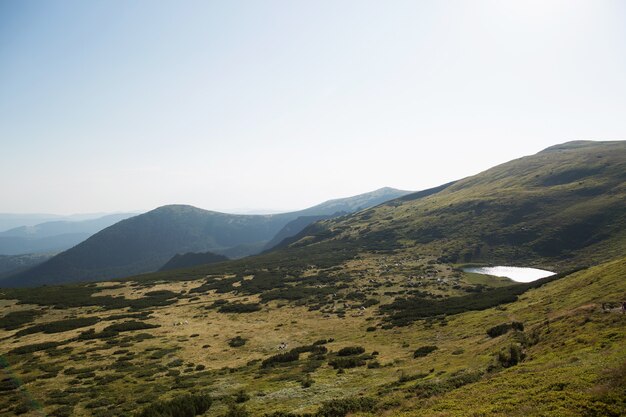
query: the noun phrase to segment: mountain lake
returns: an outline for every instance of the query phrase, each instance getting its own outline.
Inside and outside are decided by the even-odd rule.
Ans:
[[[543,278],[555,275],[555,273],[550,271],[532,268],[504,266],[494,266],[492,267],[473,267],[463,268],[463,272],[468,272],[502,277],[506,277],[517,282],[531,282]]]

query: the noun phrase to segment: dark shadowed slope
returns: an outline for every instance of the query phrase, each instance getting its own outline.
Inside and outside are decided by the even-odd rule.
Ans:
[[[40,264],[54,256],[54,254],[44,254],[33,254],[11,255],[0,255],[0,279],[11,275],[23,270],[25,270],[34,266]]]
[[[3,281],[2,285],[21,285],[66,282],[118,277],[155,270],[177,253],[192,252],[202,252],[217,248],[222,248],[262,239],[271,234],[280,227],[280,219],[270,216],[246,216],[232,215],[208,211],[189,206],[172,205],[161,207],[149,212],[120,222],[101,231],[75,247],[28,271],[8,280]]]
[[[199,265],[208,264],[219,262],[228,261],[227,257],[209,252],[199,253],[188,252],[183,254],[178,254],[173,257],[164,265],[158,271],[166,271],[175,269],[186,268]]]
[[[334,218],[363,209],[369,208],[391,200],[412,194],[412,192],[385,187],[370,193],[363,194],[348,198],[342,199],[332,200],[299,212],[300,216],[285,225],[265,246],[264,250],[269,250],[276,246],[285,240],[296,235],[309,225],[317,221]]]
[[[334,218],[348,213],[342,212],[335,215],[302,216],[295,219],[286,224],[265,246],[264,250],[270,250],[280,244],[287,239],[295,236],[311,224],[318,221]]]

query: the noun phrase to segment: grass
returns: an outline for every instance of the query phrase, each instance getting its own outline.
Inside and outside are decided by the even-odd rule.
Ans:
[[[621,387],[619,369],[624,360],[624,314],[602,313],[600,303],[620,300],[626,289],[620,275],[626,266],[626,258],[571,275],[527,291],[517,300],[504,306],[447,316],[443,327],[439,320],[368,332],[370,325],[383,323],[377,307],[367,308],[363,314],[331,315],[293,303],[268,302],[262,310],[244,314],[226,313],[203,307],[223,298],[232,303],[255,303],[255,295],[216,292],[196,293],[199,299],[188,303],[184,296],[191,289],[201,285],[202,281],[159,284],[154,287],[181,294],[176,303],[155,307],[150,317],[141,320],[158,327],[123,332],[108,340],[73,340],[66,344],[69,335],[77,335],[81,329],[52,334],[41,333],[15,336],[16,331],[1,330],[14,349],[40,343],[66,343],[6,356],[12,371],[49,414],[60,408],[60,401],[72,403],[72,412],[78,416],[95,415],[113,406],[114,413],[123,413],[125,408],[138,410],[157,399],[165,401],[187,394],[199,394],[195,387],[209,388],[215,401],[211,409],[219,415],[228,409],[228,398],[243,389],[251,397],[244,405],[253,416],[278,411],[297,413],[316,412],[325,400],[359,396],[379,398],[380,411],[360,411],[365,414],[418,415],[505,415],[528,414],[529,404],[547,414],[552,406],[564,415],[580,415],[588,409],[623,410],[614,400]],[[517,342],[523,333],[526,359],[516,366],[498,370],[492,367],[499,351]],[[268,369],[260,364],[277,353],[281,342],[298,351],[298,359]],[[524,322],[524,332],[509,332],[493,339],[485,334],[490,327],[515,321]],[[377,366],[332,366],[337,358],[355,358],[367,364],[375,350]],[[21,394],[15,391],[0,400],[0,409],[7,413]],[[72,313],[87,317],[100,314],[92,306],[72,307]],[[124,323],[124,318],[96,323],[93,327],[100,332],[112,323]],[[375,287],[363,290],[369,297],[390,298]],[[130,281],[117,290],[131,296],[135,287]],[[228,343],[237,337],[247,339],[244,345],[232,348]],[[424,356],[413,357],[424,346],[437,346]],[[66,347],[72,348],[60,357],[50,353]],[[311,352],[313,346],[323,346],[328,352]],[[94,392],[104,406],[100,406],[87,393]],[[149,339],[136,338],[142,331],[154,337]],[[108,313],[124,317],[122,308]],[[355,356],[338,356],[339,352],[354,352]],[[319,340],[331,338],[331,342],[315,345]],[[173,326],[174,321],[185,321],[189,324]],[[357,278],[355,283],[367,282],[369,278]],[[125,375],[139,382],[131,385]],[[520,397],[520,390],[531,393]],[[71,310],[57,310],[61,315]],[[56,369],[55,376],[45,377]]]

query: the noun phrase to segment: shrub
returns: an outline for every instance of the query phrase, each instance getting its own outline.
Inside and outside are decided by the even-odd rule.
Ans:
[[[94,328],[84,331],[79,334],[78,339],[83,340],[102,339],[106,339],[114,337],[118,335],[118,332],[109,330],[98,333],[95,332]]]
[[[419,296],[408,298],[398,298],[390,304],[381,306],[380,310],[388,314],[387,320],[394,326],[404,326],[416,321],[445,314],[450,315],[462,313],[468,311],[479,311],[516,301],[520,295],[531,289],[538,288],[577,271],[573,270],[537,280],[530,283],[520,283],[488,290],[482,292],[436,300]]]
[[[429,345],[425,345],[427,346],[422,346],[414,351],[414,358],[424,357],[436,350],[438,349],[437,346]]]
[[[157,328],[161,326],[155,325],[139,321],[128,321],[108,326],[103,329],[103,333],[132,331],[139,330]]]
[[[353,368],[366,365],[366,357],[360,356],[351,356],[349,357],[339,357],[329,361],[329,365],[330,365],[335,369],[339,370]]]
[[[8,313],[4,316],[0,318],[0,329],[9,330],[13,330],[18,328],[25,324],[33,321],[37,317],[43,314],[43,312],[35,310],[25,310],[23,311],[17,311]]]
[[[487,330],[487,333],[489,337],[494,338],[502,335],[507,333],[511,328],[511,325],[508,323],[503,323],[492,327]]]
[[[157,402],[144,409],[140,412],[135,414],[135,417],[191,417],[204,414],[210,407],[212,403],[210,396],[203,394],[197,395],[186,395],[178,397],[168,401]]]
[[[223,417],[249,417],[251,416],[250,412],[246,410],[244,406],[241,406],[231,405],[228,410],[226,414],[225,413]]]
[[[284,363],[293,362],[299,360],[299,352],[291,350],[291,351],[275,355],[272,356],[262,361],[262,367],[265,368],[273,366],[280,363]]]
[[[337,354],[339,355],[337,356],[348,356],[361,354],[365,352],[365,349],[361,346],[353,346],[351,347],[345,347],[339,350]]]
[[[27,413],[31,408],[28,402],[22,402],[16,406],[13,410],[13,413],[16,415],[21,415]]]
[[[337,399],[324,402],[318,411],[315,415],[321,417],[345,417],[348,413],[361,412],[359,411],[368,412],[374,411],[376,404],[376,400],[366,397],[352,397],[354,398]]]
[[[41,343],[21,346],[13,349],[9,351],[9,353],[16,354],[23,354],[46,350],[59,346],[63,343],[57,342],[45,342]]]
[[[500,366],[506,368],[514,366],[524,360],[525,354],[520,346],[516,344],[511,344],[511,345],[497,353],[496,358],[496,366]]]
[[[231,347],[240,347],[245,345],[247,341],[247,339],[243,338],[240,336],[236,336],[228,341],[228,345]]]
[[[487,330],[487,334],[492,338],[494,338],[505,334],[512,329],[519,331],[523,331],[524,327],[523,323],[515,321],[510,323],[503,323],[492,327]]]
[[[1,380],[0,381],[0,392],[10,391],[15,390],[20,387],[20,384],[18,380],[13,378],[5,378]]]
[[[234,401],[237,403],[242,403],[247,401],[251,398],[250,397],[244,390],[239,390],[234,396]]]
[[[309,373],[301,380],[301,384],[302,388],[308,388],[312,386],[314,382],[314,381]]]
[[[229,303],[221,306],[218,311],[222,313],[248,313],[255,312],[261,310],[261,307],[259,303]]]
[[[81,318],[69,319],[39,324],[26,328],[17,332],[15,336],[19,336],[42,332],[47,334],[58,333],[67,331],[96,324],[100,320],[96,317],[85,317]]]

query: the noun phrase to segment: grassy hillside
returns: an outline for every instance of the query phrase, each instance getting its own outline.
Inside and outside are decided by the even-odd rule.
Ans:
[[[345,416],[344,410],[361,411],[359,415],[448,416],[500,415],[620,416],[626,411],[624,390],[626,386],[626,315],[613,308],[626,294],[622,273],[626,267],[626,257],[556,279],[526,292],[516,301],[481,310],[424,319],[403,327],[389,326],[384,309],[378,309],[411,287],[396,273],[382,276],[375,282],[329,268],[304,273],[288,281],[288,286],[299,290],[278,292],[251,285],[270,280],[279,270],[244,277],[236,286],[229,275],[193,281],[150,283],[135,281],[71,287],[10,290],[4,291],[0,322],[5,378],[0,382],[0,415],[37,415],[39,408],[49,415],[96,416],[134,415],[158,401],[190,401],[184,396],[206,394],[214,400],[207,415],[294,415]],[[426,289],[445,296],[477,289],[462,273],[443,270],[424,280]],[[435,284],[437,278],[448,276],[460,289]],[[369,267],[385,266],[385,258],[370,259]],[[313,296],[303,289],[314,281],[319,293]],[[406,260],[406,267],[428,266],[428,262]],[[238,406],[250,414],[234,414]]]
[[[308,226],[315,222],[347,214],[345,211],[340,213],[336,213],[338,216],[330,215],[306,216],[301,216],[289,222],[266,244],[264,248],[267,251],[273,249],[287,239],[297,235]]]
[[[413,194],[347,217],[321,222],[306,230],[292,246],[322,245],[330,241],[348,241],[366,248],[421,252],[436,255],[446,262],[468,262],[505,263],[516,265],[540,264],[551,266],[594,263],[620,255],[626,241],[626,141],[616,142],[572,142],[547,149],[537,154],[512,161],[459,181],[432,195]]]

